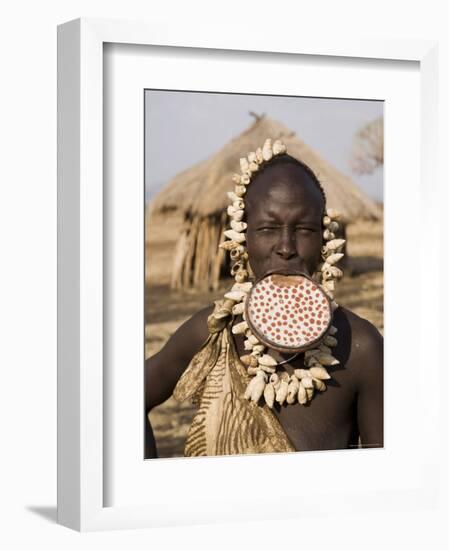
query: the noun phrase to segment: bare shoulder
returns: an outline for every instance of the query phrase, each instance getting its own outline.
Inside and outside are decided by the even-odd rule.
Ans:
[[[384,339],[376,327],[369,321],[363,318],[346,308],[340,307],[341,312],[346,318],[351,328],[352,340],[352,346],[361,352],[365,349],[379,344]]]
[[[199,310],[180,326],[171,338],[184,350],[186,350],[189,357],[193,356],[200,348],[209,335],[207,323],[207,319],[214,309],[214,305],[212,304]]]
[[[200,309],[178,327],[157,355],[170,355],[172,360],[175,356],[182,360],[186,360],[190,361],[194,354],[199,350],[209,334],[207,323],[207,319],[214,309],[213,304]]]
[[[346,342],[347,348],[347,366],[352,372],[356,385],[359,387],[372,383],[374,379],[381,378],[383,373],[383,337],[377,329],[372,323],[356,314],[347,308],[339,307],[336,321],[341,328],[341,334]]]
[[[159,352],[145,360],[145,397],[146,411],[150,410],[170,397],[179,379],[188,366],[191,360],[208,338],[209,334],[207,319],[214,309],[214,305],[210,305],[198,311],[183,323],[177,329]]]

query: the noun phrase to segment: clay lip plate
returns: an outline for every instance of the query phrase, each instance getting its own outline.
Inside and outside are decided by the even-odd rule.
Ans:
[[[249,293],[245,302],[245,315],[246,321],[252,333],[265,345],[279,352],[294,353],[304,352],[314,347],[316,343],[322,340],[327,333],[332,323],[332,310],[330,300],[326,293],[321,289],[320,285],[305,273],[295,271],[279,270],[272,270],[267,272],[255,282]],[[259,329],[251,322],[251,316],[249,312],[249,307],[253,293],[257,288],[258,283],[271,276],[272,282],[279,287],[293,287],[292,283],[295,279],[299,281],[305,279],[311,282],[320,292],[325,299],[327,308],[329,313],[329,318],[327,326],[321,330],[320,335],[316,338],[299,347],[285,346],[277,342],[272,340],[266,335],[261,333]]]

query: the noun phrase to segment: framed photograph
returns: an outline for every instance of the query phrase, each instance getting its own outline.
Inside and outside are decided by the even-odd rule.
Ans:
[[[437,318],[438,279],[429,288],[425,265],[437,260],[437,250],[429,246],[436,227],[433,220],[437,202],[434,152],[437,144],[436,83],[438,68],[435,43],[418,41],[356,41],[348,43],[269,39],[256,32],[231,40],[219,26],[196,42],[182,29],[161,30],[156,24],[83,19],[60,25],[58,35],[58,522],[81,531],[282,517],[279,505],[293,517],[359,510],[414,509],[435,505],[437,494],[437,403],[422,397],[423,368],[438,363],[438,324],[424,321]],[[423,236],[408,238],[407,220],[422,219]],[[413,331],[403,318],[413,314]],[[413,257],[427,258],[409,268]]]
[[[383,447],[383,172],[383,101],[146,89],[145,94],[145,283],[146,358],[144,391],[151,422],[146,424],[145,457],[210,456]],[[243,176],[239,161],[248,149],[253,171]],[[310,196],[294,196],[302,178]],[[256,197],[256,218],[250,215]],[[364,341],[363,357],[357,357]],[[312,219],[314,201],[317,220]],[[229,428],[236,422],[240,430]],[[231,432],[247,435],[231,437]]]

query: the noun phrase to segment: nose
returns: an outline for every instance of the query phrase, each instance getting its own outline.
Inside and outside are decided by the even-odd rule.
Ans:
[[[288,226],[284,226],[281,230],[279,240],[276,247],[276,253],[281,257],[286,260],[298,255],[296,248],[296,244],[295,231],[292,231]]]

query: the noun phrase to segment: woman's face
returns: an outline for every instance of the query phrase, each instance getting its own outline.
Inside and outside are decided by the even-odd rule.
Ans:
[[[246,208],[245,217],[247,224],[247,248],[251,268],[257,280],[269,270],[284,270],[299,271],[311,276],[321,260],[322,234],[322,219],[324,207],[324,201],[320,191],[310,175],[303,169],[295,165],[280,165],[266,168],[249,186],[245,201]]]

